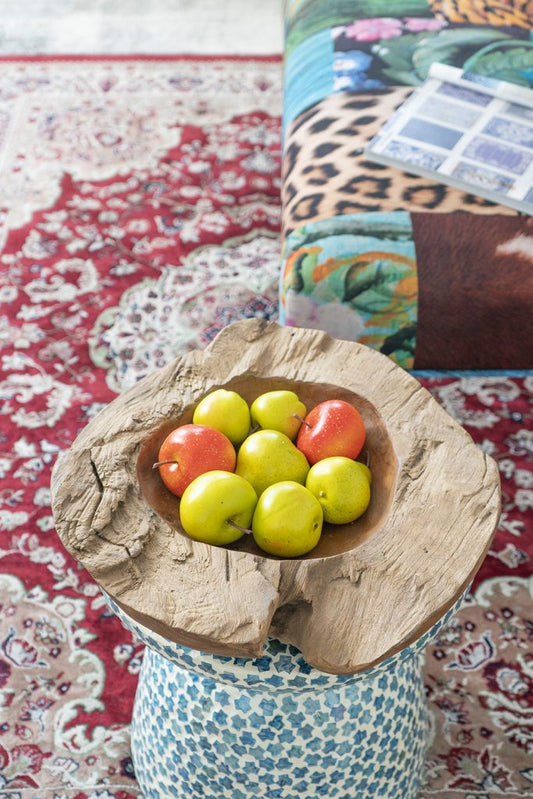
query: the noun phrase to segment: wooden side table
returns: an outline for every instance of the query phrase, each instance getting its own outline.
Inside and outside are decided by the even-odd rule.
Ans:
[[[427,733],[421,666],[424,647],[456,609],[489,548],[500,514],[499,474],[496,465],[412,377],[379,353],[356,343],[336,340],[319,331],[286,328],[250,319],[225,329],[205,351],[191,353],[153,374],[116,399],[91,422],[58,461],[52,477],[53,505],[58,532],[67,549],[90,571],[122,622],[147,645],[134,711],[132,744],[136,773],[146,798],[263,797],[415,798],[420,781]],[[361,411],[367,428],[366,448],[373,473],[372,500],[367,512],[354,524],[325,529],[318,547],[302,559],[281,560],[264,555],[248,536],[226,549],[191,541],[179,527],[177,498],[168,493],[151,467],[161,441],[175,425],[189,422],[198,399],[216,387],[232,387],[250,401],[265,390],[291,386],[309,407],[328,397],[347,399]]]

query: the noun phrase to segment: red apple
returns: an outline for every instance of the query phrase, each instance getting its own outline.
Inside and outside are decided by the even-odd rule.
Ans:
[[[236,464],[236,450],[228,438],[218,430],[203,425],[193,424],[185,424],[173,430],[164,440],[159,450],[158,461],[152,468],[158,468],[162,481],[171,492],[181,497],[187,486],[198,476],[208,471],[217,470],[233,472]]]
[[[358,456],[365,442],[365,425],[360,413],[349,402],[333,399],[324,401],[316,406],[309,412],[300,428],[297,439],[297,446],[304,454],[311,465],[325,458],[337,456],[342,456],[354,459]]]

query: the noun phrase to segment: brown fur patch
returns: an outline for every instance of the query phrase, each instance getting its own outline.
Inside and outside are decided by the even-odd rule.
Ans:
[[[477,214],[462,213],[450,214],[416,213],[412,215],[414,241],[416,246],[418,279],[418,323],[414,366],[418,369],[533,369],[533,221],[529,216],[514,217],[495,215],[490,220]]]

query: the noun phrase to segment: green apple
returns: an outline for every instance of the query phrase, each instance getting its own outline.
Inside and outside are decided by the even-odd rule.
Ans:
[[[370,483],[371,479],[370,470],[364,464],[349,458],[341,456],[333,456],[319,461],[310,468],[305,484],[307,488],[317,499],[322,507],[325,521],[334,524],[344,524],[349,523],[360,517],[367,510],[371,497]]]
[[[219,546],[230,544],[242,537],[249,530],[257,500],[257,494],[251,485],[243,478],[233,473],[220,470],[215,470],[205,473],[194,479],[185,490],[181,498],[179,511],[181,524],[185,532],[195,540]]]
[[[201,399],[194,411],[193,418],[193,423],[203,425],[220,431],[236,446],[240,444],[249,433],[251,424],[250,411],[248,404],[243,397],[234,391],[220,388],[211,392]]]
[[[295,438],[307,411],[305,404],[300,400],[295,392],[288,390],[274,390],[262,394],[255,399],[250,408],[251,418],[253,426],[259,425],[262,429],[271,429],[280,431],[291,439]]]
[[[268,487],[259,497],[252,520],[252,529],[255,542],[265,552],[280,557],[299,557],[311,551],[320,541],[323,523],[323,511],[319,502],[311,492],[299,483],[292,481],[282,481]]]
[[[285,434],[274,430],[258,430],[247,437],[242,444],[237,455],[235,473],[249,481],[259,496],[266,488],[274,483],[286,480],[291,480],[303,485],[309,470],[309,463],[303,454]]]
[[[360,469],[367,478],[370,486],[372,485],[372,479],[373,479],[371,470],[370,470],[369,466],[359,461],[355,461]]]

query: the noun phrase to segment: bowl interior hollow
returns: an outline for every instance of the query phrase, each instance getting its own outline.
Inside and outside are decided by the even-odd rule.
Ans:
[[[308,412],[316,405],[327,399],[340,399],[351,403],[361,413],[366,429],[366,441],[358,460],[367,463],[372,473],[371,500],[368,509],[360,518],[349,524],[337,525],[325,523],[320,541],[312,551],[299,559],[323,558],[330,557],[352,550],[383,526],[394,495],[398,469],[398,463],[385,422],[372,404],[362,396],[344,388],[328,383],[315,383],[246,374],[235,378],[223,385],[213,385],[208,391],[224,388],[238,392],[250,405],[260,394],[273,390],[286,389],[294,391],[306,406]],[[177,427],[191,422],[196,404],[208,392],[204,392],[195,403],[184,409],[178,417],[166,421],[141,443],[137,463],[137,477],[144,500],[181,535],[186,536],[179,519],[179,499],[166,488],[153,464],[157,461],[159,448],[168,434]],[[246,535],[226,549],[249,552],[259,557],[276,559],[261,550],[250,535]]]

